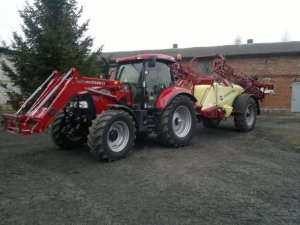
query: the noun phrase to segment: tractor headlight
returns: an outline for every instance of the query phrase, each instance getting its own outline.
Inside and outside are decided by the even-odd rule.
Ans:
[[[84,108],[84,109],[88,108],[88,102],[86,101],[80,101],[79,104],[79,108]]]
[[[71,102],[70,105],[71,108],[78,108],[76,107],[84,109],[88,108],[88,102],[86,101],[79,101],[79,105],[78,107],[78,102]]]

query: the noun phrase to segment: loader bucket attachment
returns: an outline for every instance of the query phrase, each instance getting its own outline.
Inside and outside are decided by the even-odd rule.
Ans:
[[[2,116],[5,122],[5,127],[8,132],[13,133],[24,135],[31,134],[31,130],[30,129],[25,122],[25,125],[24,122],[26,121],[26,117],[22,116],[23,115],[11,114],[3,114]]]

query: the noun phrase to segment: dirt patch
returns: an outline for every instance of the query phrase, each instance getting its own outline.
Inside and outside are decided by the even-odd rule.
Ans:
[[[144,146],[135,147],[128,158],[114,163],[99,162],[90,155],[87,147],[71,151],[61,151],[51,141],[47,134],[21,137],[0,131],[0,224],[173,224],[300,224],[300,153],[299,148],[300,117],[263,117],[258,120],[254,132],[240,133],[234,130],[232,121],[223,122],[218,129],[207,129],[199,125],[191,145],[183,148],[169,148],[161,146],[153,136]]]

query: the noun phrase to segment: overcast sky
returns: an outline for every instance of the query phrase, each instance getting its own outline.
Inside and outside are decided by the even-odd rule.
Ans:
[[[277,42],[282,40],[282,36],[286,35],[289,41],[300,41],[300,0],[208,0],[204,1],[200,0],[153,0],[149,1],[137,0],[79,0],[78,3],[84,6],[83,19],[90,19],[90,24],[88,33],[95,38],[94,45],[99,47],[104,43],[104,52],[113,51],[118,51],[171,48],[173,43],[178,44],[180,48],[202,46],[211,46],[233,44],[235,37],[239,35],[242,39],[242,43],[246,43],[247,39],[254,39],[255,43],[268,42]],[[12,31],[20,32],[20,25],[22,22],[17,11],[23,8],[25,0],[0,0],[0,40],[10,41]]]

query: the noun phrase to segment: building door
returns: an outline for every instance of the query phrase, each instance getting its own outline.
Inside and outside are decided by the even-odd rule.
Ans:
[[[292,83],[292,95],[291,108],[291,112],[300,112],[300,82],[295,82],[297,83]]]

